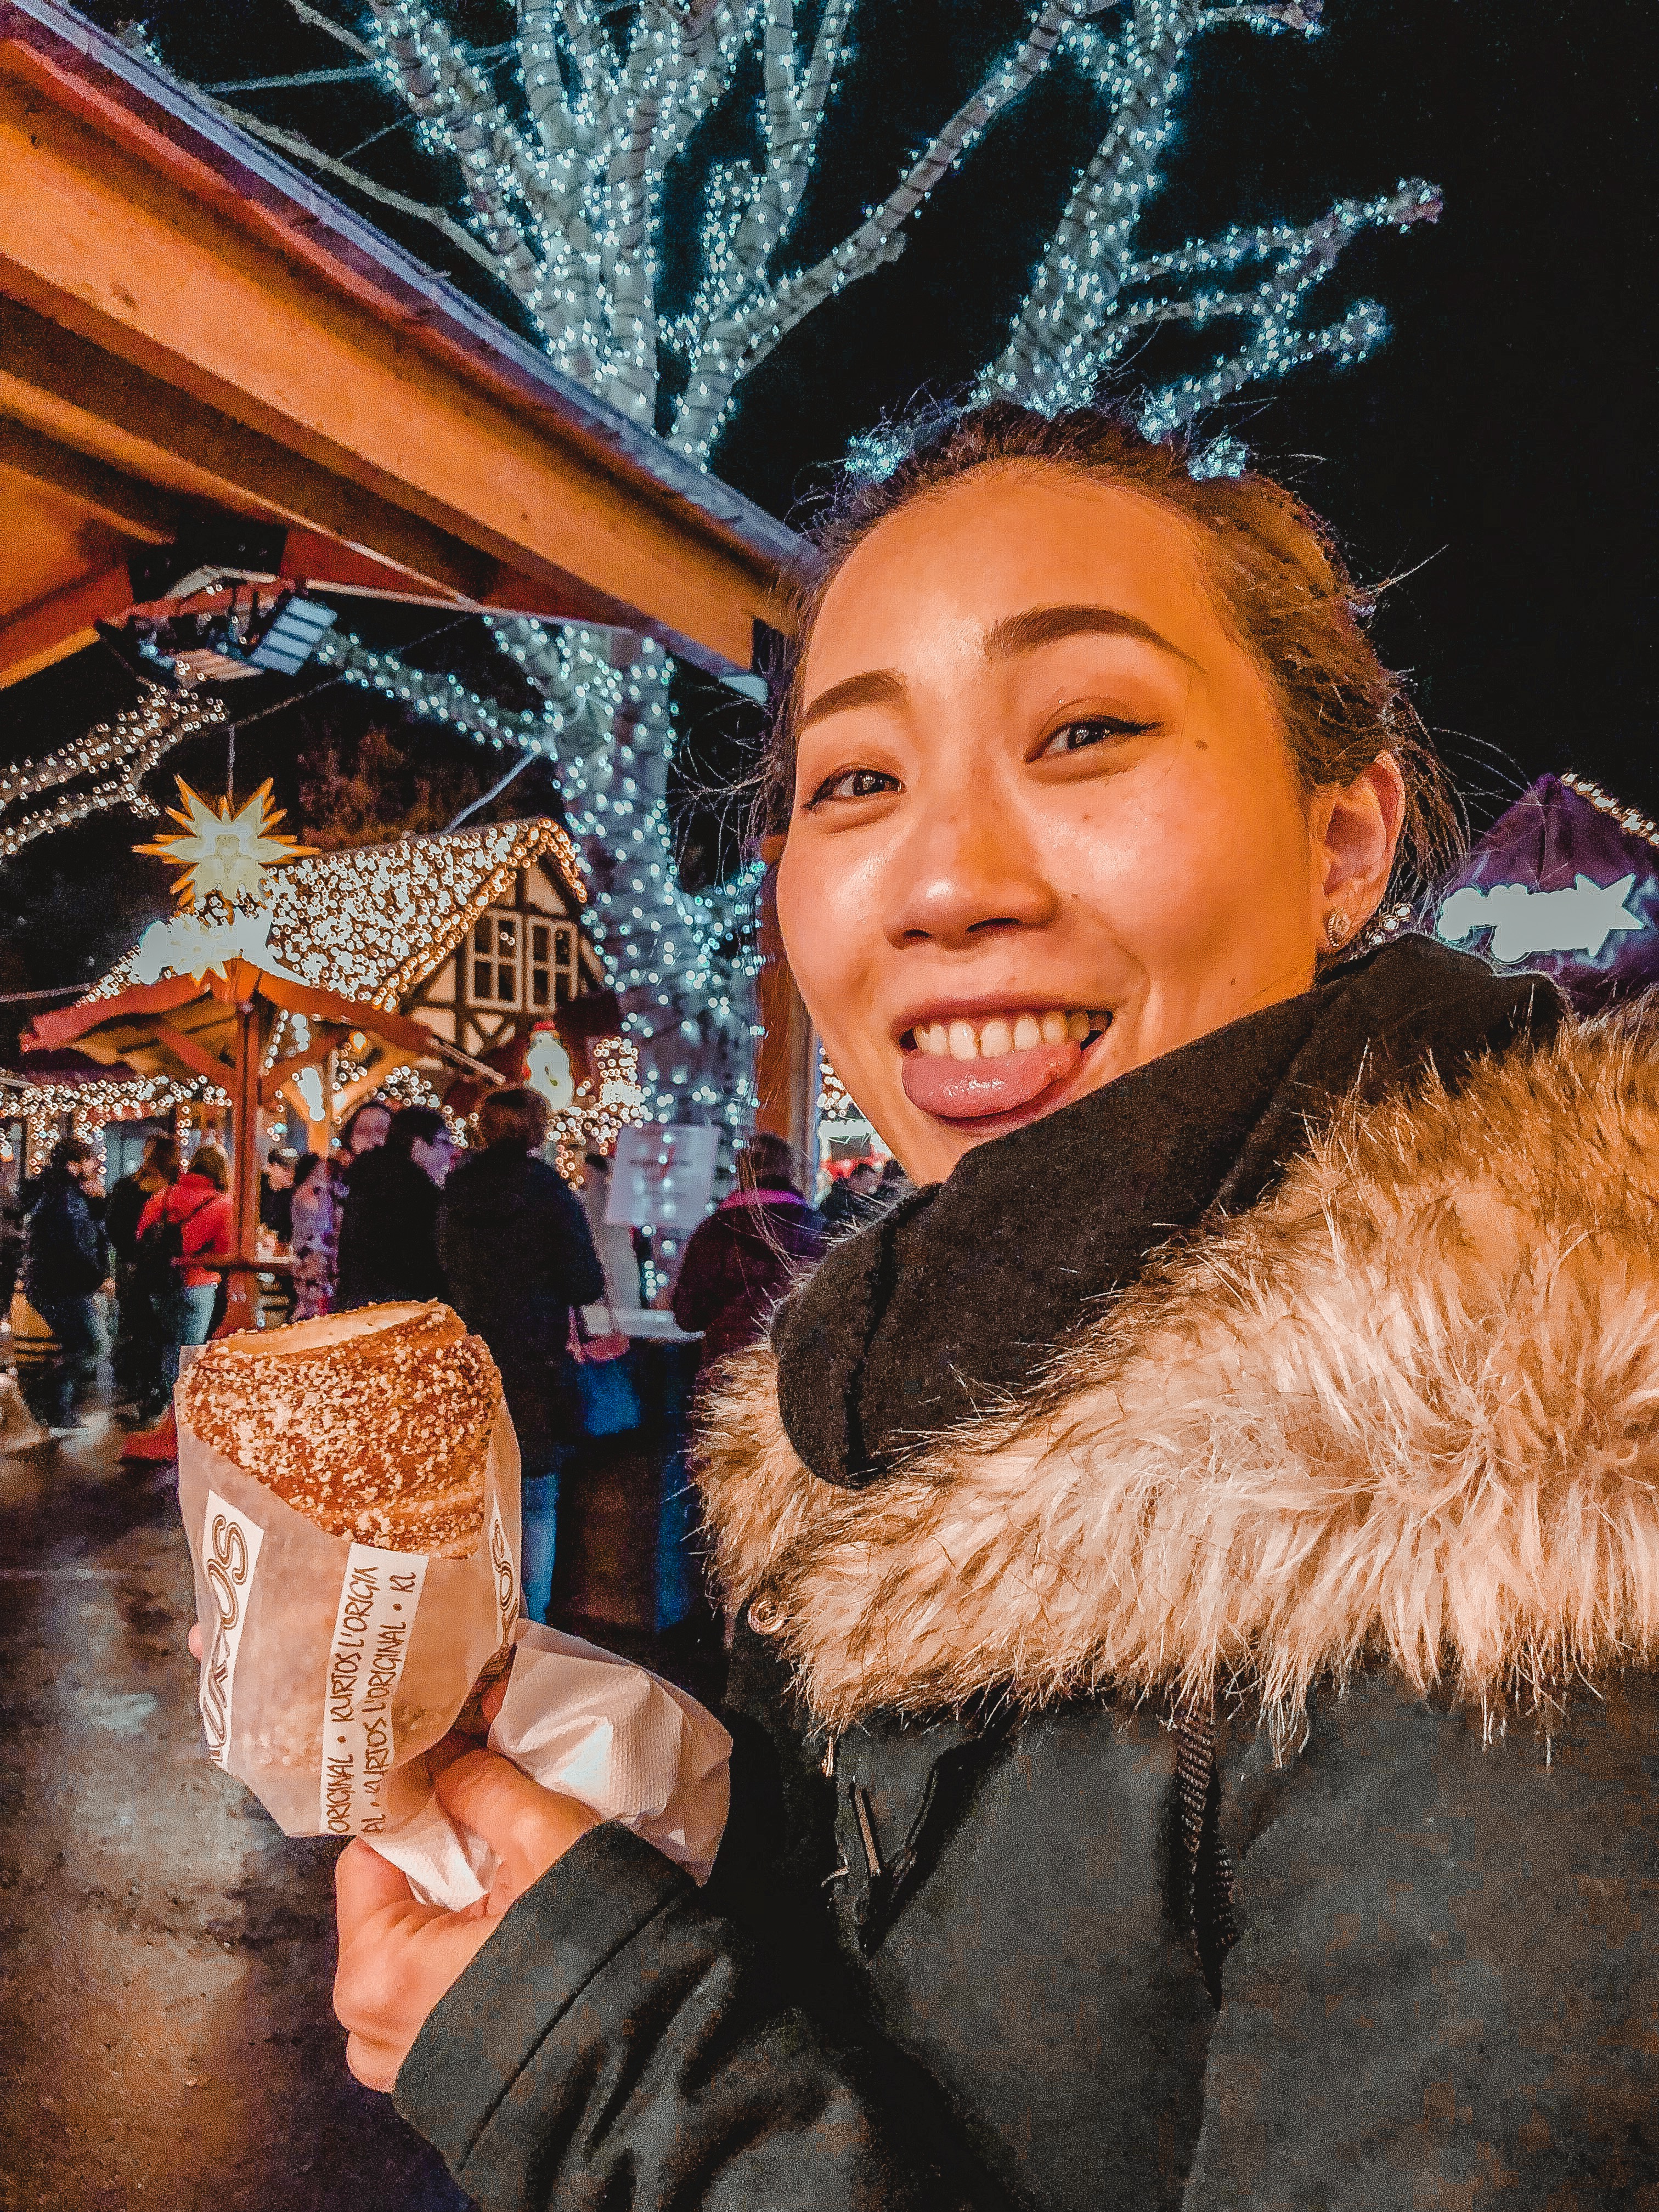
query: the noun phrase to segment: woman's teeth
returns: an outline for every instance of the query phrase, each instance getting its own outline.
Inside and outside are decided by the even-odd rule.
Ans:
[[[925,1056],[965,1060],[998,1058],[1045,1044],[1055,1045],[1071,1042],[1081,1045],[1109,1025],[1111,1014],[1104,1011],[1050,1011],[987,1018],[978,1024],[962,1019],[917,1026],[913,1032],[916,1049]]]

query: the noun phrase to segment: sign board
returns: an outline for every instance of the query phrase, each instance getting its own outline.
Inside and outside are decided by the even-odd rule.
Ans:
[[[618,1136],[605,1217],[606,1224],[690,1231],[705,1218],[710,1204],[719,1146],[719,1131],[710,1127],[649,1125],[623,1128]]]
[[[1659,981],[1659,826],[1580,776],[1542,775],[1478,841],[1437,893],[1432,926],[1442,940],[1483,955],[1496,969],[1518,968],[1551,976],[1579,1012],[1591,1015]]]

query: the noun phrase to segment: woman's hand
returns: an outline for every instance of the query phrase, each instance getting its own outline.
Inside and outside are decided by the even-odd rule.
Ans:
[[[459,1912],[416,1901],[406,1877],[360,1838],[349,1844],[336,1865],[339,1954],[333,1998],[337,2015],[348,2030],[347,2063],[356,2077],[369,2087],[389,2092],[404,2058],[429,2014],[482,1948],[509,1906],[598,1821],[598,1815],[575,1800],[545,1790],[497,1753],[476,1749],[461,1752],[436,1775],[435,1796],[453,1821],[485,1839],[501,1863],[488,1896]]]
[[[489,1893],[470,1907],[455,1912],[416,1900],[407,1877],[360,1838],[349,1844],[336,1866],[339,1953],[334,1996],[336,2014],[348,2030],[347,2063],[356,2078],[372,2088],[388,2091],[427,2017],[487,1941],[505,1911],[584,1833],[598,1824],[598,1814],[573,1798],[545,1790],[501,1756],[480,1747],[477,1737],[459,1727],[425,1754],[439,1802],[453,1821],[484,1838],[501,1863]],[[480,1711],[486,1728],[498,1715],[508,1686],[504,1674],[483,1695]],[[198,1622],[188,1631],[188,1650],[199,1662],[204,1644]]]

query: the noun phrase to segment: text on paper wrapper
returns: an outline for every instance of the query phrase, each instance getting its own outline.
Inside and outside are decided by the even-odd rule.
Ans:
[[[386,1781],[396,1760],[392,1711],[428,1565],[424,1557],[351,1545],[329,1657],[324,1712],[321,1814],[325,1831],[336,1834],[374,1834],[384,1828]]]
[[[210,1490],[206,1503],[201,1551],[202,1571],[213,1601],[198,1685],[198,1700],[210,1755],[222,1769],[228,1766],[232,1702],[235,1668],[264,1533],[257,1524]]]

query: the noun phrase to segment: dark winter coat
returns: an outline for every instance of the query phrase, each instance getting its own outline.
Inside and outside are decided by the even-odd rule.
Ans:
[[[396,2100],[483,2206],[714,2212],[1639,2212],[1659,2182],[1659,1032],[1652,1018],[1512,1045],[1462,1083],[1342,1111],[1263,1200],[1169,1255],[985,1413],[929,1435],[881,1479],[854,1486],[809,1472],[779,1417],[775,1353],[760,1347],[716,1402],[702,1484],[726,1594],[743,1609],[733,1656],[734,1805],[720,1864],[705,1891],[612,1823],[591,1831],[518,1905],[430,2019],[398,2075]],[[1198,1755],[1215,1696],[1215,1767]],[[1219,1971],[1212,1998],[1194,1929]]]
[[[483,1339],[497,1364],[526,1471],[538,1473],[549,1453],[580,1434],[568,1342],[572,1310],[604,1296],[605,1280],[585,1212],[562,1175],[514,1145],[497,1145],[463,1161],[452,1170],[443,1194],[439,1244],[452,1304],[471,1330]]]
[[[88,1200],[76,1182],[64,1171],[50,1169],[43,1177],[27,1219],[24,1280],[26,1296],[34,1304],[87,1297],[98,1291],[110,1273],[110,1253],[102,1220],[103,1201]]]
[[[161,1186],[148,1182],[137,1173],[120,1177],[108,1194],[105,1215],[105,1226],[110,1245],[118,1258],[130,1265],[137,1259],[139,1222],[155,1190]]]
[[[697,1225],[687,1243],[673,1291],[673,1314],[681,1328],[703,1334],[701,1366],[706,1371],[721,1358],[751,1344],[763,1334],[771,1310],[801,1269],[823,1255],[825,1240],[821,1218],[792,1191],[734,1194]]]
[[[338,1244],[335,1310],[383,1303],[418,1302],[444,1297],[447,1292],[437,1248],[439,1187],[408,1155],[383,1146],[359,1155],[350,1165]]]

